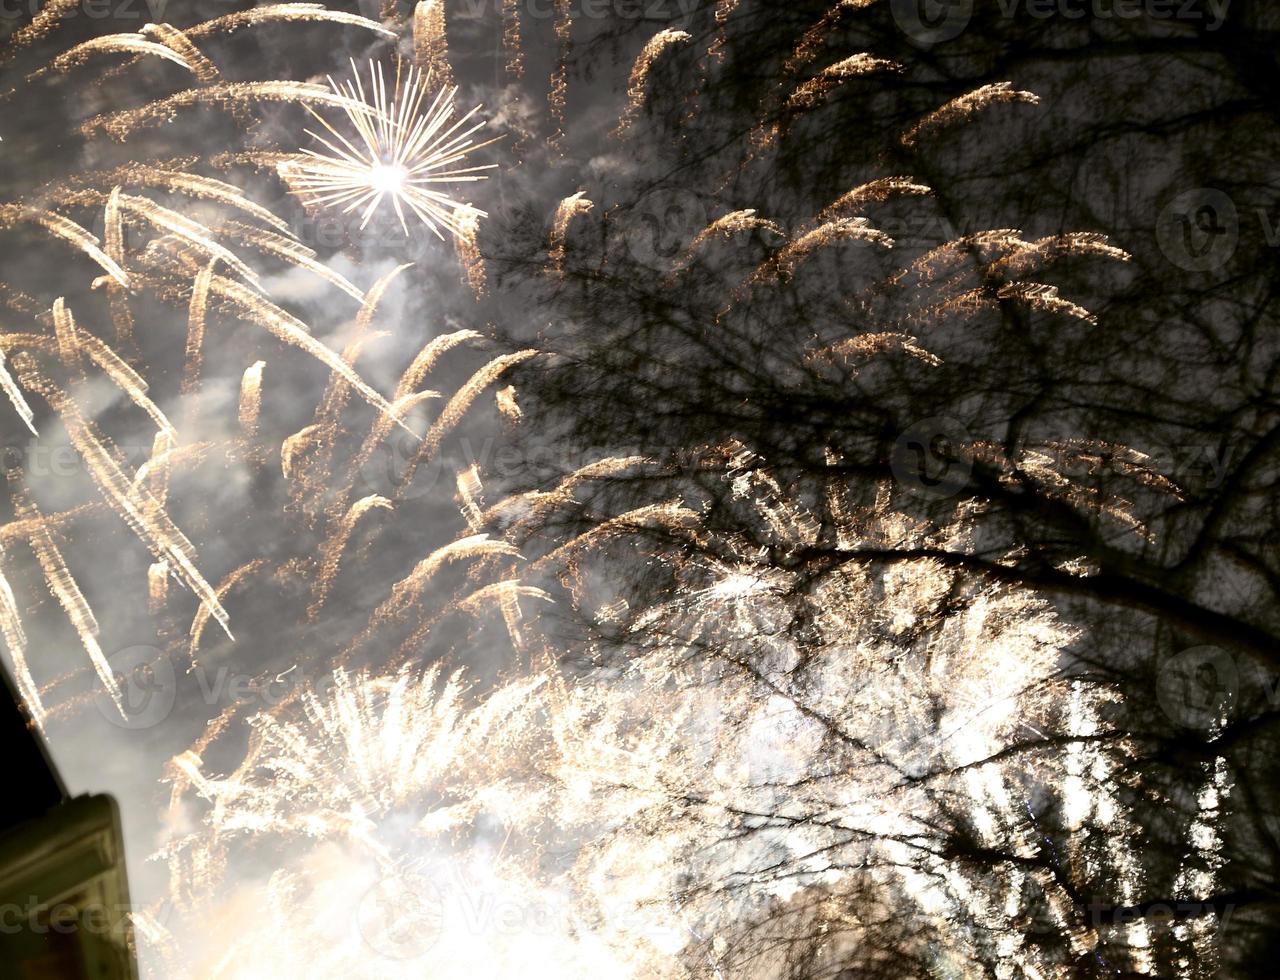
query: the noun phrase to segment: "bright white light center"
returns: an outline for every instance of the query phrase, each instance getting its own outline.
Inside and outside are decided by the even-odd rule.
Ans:
[[[369,175],[369,183],[371,188],[380,194],[391,195],[396,195],[401,192],[407,180],[408,175],[403,167],[397,164],[386,164],[380,163],[373,166]]]

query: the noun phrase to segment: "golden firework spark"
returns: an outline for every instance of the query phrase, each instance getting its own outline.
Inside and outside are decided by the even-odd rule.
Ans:
[[[451,123],[457,86],[440,89],[424,112],[432,73],[397,64],[395,84],[389,90],[381,65],[370,61],[368,94],[353,59],[353,79],[340,84],[329,79],[334,92],[348,101],[343,111],[355,134],[351,139],[313,109],[308,109],[329,134],[306,131],[324,147],[280,164],[280,173],[293,191],[315,205],[342,208],[344,214],[362,208],[360,228],[364,228],[383,201],[389,199],[407,235],[406,207],[442,239],[441,226],[458,235],[466,229],[464,219],[485,213],[438,190],[433,185],[461,183],[486,179],[481,172],[496,165],[456,167],[467,155],[495,141],[475,144],[471,137],[485,125],[483,121],[468,124],[482,106],[476,106]]]

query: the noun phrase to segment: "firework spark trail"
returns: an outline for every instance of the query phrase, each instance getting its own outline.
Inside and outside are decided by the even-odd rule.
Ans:
[[[507,57],[505,69],[508,76],[514,80],[522,79],[524,72],[523,55],[521,47],[521,25],[520,18],[521,6],[518,0],[502,0],[501,6],[503,27],[502,45]]]
[[[81,413],[74,401],[41,375],[29,355],[23,353],[21,363],[15,361],[25,386],[40,393],[58,413],[77,451],[83,459],[91,476],[115,512],[154,555],[157,560],[168,560],[178,576],[230,637],[229,620],[209,585],[194,565],[194,549],[144,485],[134,485],[122,470],[112,447],[96,434],[92,425]]]
[[[78,346],[126,395],[137,407],[144,411],[167,440],[177,441],[178,433],[167,417],[148,395],[149,384],[100,338],[88,331],[78,331],[76,336]],[[59,298],[58,304],[64,302]]]
[[[785,234],[779,225],[768,219],[758,217],[755,209],[744,209],[726,214],[714,220],[695,236],[688,247],[688,252],[692,253],[716,236],[728,238],[746,231],[767,230],[780,235]]]
[[[513,647],[517,651],[523,650],[525,643],[521,629],[522,613],[519,604],[520,598],[535,599],[550,603],[555,601],[548,593],[537,587],[523,584],[518,580],[504,580],[481,588],[456,604],[456,611],[474,614],[489,602],[496,602],[508,631]],[[409,646],[415,645],[415,638],[411,638]]]
[[[318,261],[314,250],[293,239],[238,222],[230,221],[222,223],[219,230],[230,237],[238,239],[260,250],[265,254],[279,258],[298,268],[306,271],[336,287],[360,303],[365,303],[366,293],[325,263]]]
[[[343,553],[361,518],[375,509],[394,510],[391,500],[372,493],[356,501],[350,508],[320,547],[320,568],[313,587],[313,597],[306,614],[309,620],[315,621],[324,605],[336,578]]]
[[[167,766],[167,781],[171,782],[170,799],[170,813],[176,813],[182,802],[182,796],[192,783],[191,774],[200,775],[201,757],[216,740],[241,716],[237,706],[232,705],[225,708],[207,724],[196,741]],[[175,878],[172,894],[181,894],[180,881]],[[195,764],[189,768],[177,762],[181,759],[190,761]],[[283,700],[292,705],[293,697],[291,693]]]
[[[1080,447],[1070,447],[1057,444],[1022,449],[1010,456],[1002,445],[984,441],[976,441],[960,450],[967,455],[1005,473],[1009,478],[1032,482],[1045,496],[1068,502],[1074,508],[1113,518],[1127,530],[1151,541],[1152,533],[1134,512],[1130,502],[1119,496],[1106,496],[1096,487],[1069,477],[1063,471],[1081,463],[1089,464],[1094,453],[1089,449],[1080,453]],[[1172,483],[1144,468],[1135,471],[1121,465],[1117,471],[1138,479],[1140,484],[1166,491],[1176,498],[1180,496]]]
[[[328,23],[362,28],[389,38],[397,38],[396,32],[375,21],[356,14],[330,10],[317,3],[300,2],[264,5],[250,10],[236,12],[207,20],[189,27],[182,31],[189,45],[195,40],[217,37],[228,37],[241,30],[270,23]],[[139,59],[133,58],[108,74],[108,77],[123,73],[136,65]],[[72,8],[76,0],[57,0]]]
[[[55,533],[61,534],[67,529],[80,522],[101,515],[107,511],[106,504],[99,502],[93,502],[78,505],[49,515],[42,515],[37,518],[18,519],[0,525],[0,546],[7,546],[25,542],[42,526]]]
[[[1021,103],[1038,106],[1040,99],[1034,92],[1017,90],[1007,81],[982,86],[952,100],[925,116],[912,126],[902,135],[901,140],[904,145],[911,146],[917,142],[921,135],[953,123],[964,120],[990,105],[1005,103]]]
[[[117,343],[126,351],[134,344],[134,322],[127,289],[113,278],[108,278],[106,285],[110,313]],[[104,226],[103,247],[105,254],[122,269],[126,265],[123,220],[119,203],[118,187],[114,189],[107,199],[104,210]]]
[[[199,389],[203,355],[204,338],[207,319],[208,305],[216,261],[210,261],[197,275],[193,283],[189,304],[187,333],[180,391],[186,404],[194,404],[192,397]]]
[[[147,23],[141,30],[141,35],[154,37],[166,48],[178,55],[182,62],[192,73],[201,84],[208,85],[216,83],[221,78],[220,73],[211,61],[203,54],[186,33],[168,24],[160,23]]]
[[[103,35],[77,45],[51,61],[45,66],[28,76],[28,81],[34,81],[47,74],[64,73],[86,64],[93,55],[101,53],[123,53],[155,56],[171,62],[195,74],[197,69],[184,58],[182,54],[169,45],[151,40],[141,34],[115,33]]]
[[[458,423],[482,391],[497,380],[508,370],[538,355],[540,351],[533,349],[526,349],[496,357],[478,370],[452,397],[416,448],[402,475],[398,492],[402,493],[411,485],[417,470],[420,466],[433,460],[443,441]]]
[[[413,393],[426,379],[439,361],[446,353],[463,344],[485,339],[481,334],[471,328],[464,328],[434,338],[422,348],[398,381],[394,396],[398,399]]]
[[[0,229],[8,228],[20,221],[31,222],[43,228],[56,237],[68,243],[89,257],[123,287],[129,287],[128,277],[123,269],[103,252],[96,237],[70,219],[56,213],[12,204],[0,204]]]
[[[994,261],[989,268],[993,275],[1010,278],[1020,277],[1062,257],[1094,256],[1114,261],[1128,262],[1132,257],[1124,250],[1110,244],[1106,235],[1098,233],[1070,233],[1050,236],[1029,243],[1023,242],[1013,243],[1010,253]]]
[[[13,668],[19,691],[28,710],[37,726],[42,726],[46,712],[26,658],[27,640],[22,624],[16,598],[0,564],[0,635],[4,640]],[[4,549],[0,546],[0,562],[4,559]]]
[[[847,79],[875,72],[889,72],[902,70],[902,66],[896,62],[864,53],[857,53],[823,69],[813,78],[798,86],[787,100],[784,107],[788,111],[812,108],[818,104],[821,98]]]
[[[506,497],[487,509],[479,518],[479,526],[491,526],[498,522],[510,521],[507,534],[515,535],[523,530],[539,526],[555,508],[575,504],[574,492],[587,482],[618,477],[651,462],[646,456],[606,457],[583,466],[564,477],[554,489],[549,491],[534,490]]]
[[[904,319],[904,323],[924,326],[944,321],[952,316],[959,316],[966,319],[974,318],[983,313],[991,313],[1000,310],[1000,302],[986,288],[977,288],[956,294],[908,315]]]
[[[839,0],[823,17],[805,32],[784,64],[783,71],[791,75],[811,64],[825,49],[828,43],[828,36],[845,14],[865,8],[871,5],[876,0]]]
[[[282,474],[287,481],[294,481],[302,478],[306,458],[313,446],[317,445],[321,437],[320,427],[314,423],[306,426],[285,438],[280,446],[280,454]]]
[[[161,615],[167,603],[170,573],[167,561],[162,561],[149,564],[147,576],[148,584],[148,608],[151,615],[156,618]]]
[[[0,49],[0,65],[10,60],[23,48],[48,36],[59,28],[68,15],[76,10],[79,0],[49,0],[40,6],[30,23],[18,29]]]
[[[456,483],[461,511],[470,531],[477,532],[483,525],[483,486],[478,464],[473,463],[457,474]]]
[[[812,360],[835,358],[846,362],[863,361],[891,351],[901,351],[933,366],[941,365],[941,359],[916,344],[917,338],[904,333],[888,331],[884,332],[862,334],[843,340],[814,352]]]
[[[457,235],[459,212],[478,210],[435,189],[431,185],[473,182],[486,179],[482,172],[497,165],[453,167],[472,153],[497,140],[477,144],[470,138],[486,124],[482,121],[467,125],[482,107],[477,105],[451,122],[457,88],[441,89],[424,112],[429,80],[416,67],[397,64],[397,75],[389,92],[380,63],[369,63],[369,95],[353,60],[352,79],[341,84],[329,79],[334,98],[342,100],[347,121],[356,132],[355,141],[342,134],[324,116],[307,107],[329,136],[307,130],[325,151],[309,150],[277,167],[280,176],[295,194],[314,206],[341,208],[344,214],[362,208],[361,229],[365,227],[385,198],[389,200],[407,236],[406,207],[443,241],[442,227]]]
[[[179,110],[201,105],[217,106],[234,109],[247,107],[259,102],[278,102],[292,104],[329,106],[362,118],[370,112],[367,106],[319,84],[291,81],[256,81],[249,82],[220,83],[197,89],[185,90],[137,108],[99,114],[82,123],[80,129],[87,137],[102,132],[121,142],[140,129],[170,122]]]
[[[440,393],[435,391],[418,392],[417,388],[426,378],[443,355],[459,345],[482,339],[482,335],[471,329],[465,328],[435,338],[424,346],[401,376],[393,397],[395,404],[401,405],[401,412],[420,403],[423,398],[441,397]],[[353,484],[361,470],[368,464],[377,449],[391,433],[392,425],[386,417],[376,419],[363,443],[350,464],[347,479],[348,485]]]
[[[562,563],[583,550],[606,539],[628,533],[654,528],[685,539],[700,537],[701,517],[678,500],[643,506],[605,520],[561,545],[529,565],[526,577],[559,567]]]
[[[402,426],[403,422],[396,414],[391,404],[344,363],[338,354],[312,337],[307,326],[285,311],[234,280],[214,274],[210,278],[210,294],[233,305],[245,319],[257,324],[282,341],[306,352],[344,379],[368,404]]]
[[[248,282],[257,285],[258,274],[231,251],[217,242],[213,231],[199,222],[148,199],[113,191],[122,212],[132,214],[144,219],[161,231],[170,233],[198,249],[211,259],[218,259],[235,271]]]
[[[394,584],[390,596],[378,606],[370,618],[371,625],[380,625],[397,620],[414,605],[437,571],[448,563],[492,555],[519,556],[519,551],[512,545],[502,540],[490,540],[487,534],[476,534],[458,539],[438,548],[415,565],[409,574]]]
[[[523,412],[516,400],[516,391],[513,385],[509,385],[495,392],[495,398],[498,409],[507,419],[513,422],[517,422],[523,418]]]
[[[857,186],[834,201],[819,213],[816,221],[820,224],[843,217],[850,217],[847,212],[860,209],[862,205],[872,202],[882,202],[896,195],[910,195],[927,196],[932,194],[932,189],[908,176],[896,176],[876,179]]]
[[[446,29],[444,0],[419,0],[414,9],[413,22],[413,39],[415,64],[430,78],[434,78],[437,84],[446,89],[453,87],[453,74],[449,59]]]
[[[628,101],[615,130],[615,136],[623,136],[628,133],[636,122],[645,100],[649,75],[658,59],[674,46],[691,40],[691,35],[685,31],[668,28],[658,32],[648,41],[632,67],[627,87]]]
[[[960,237],[930,250],[916,259],[906,268],[895,273],[890,279],[891,283],[913,282],[921,286],[936,283],[961,285],[962,278],[972,272],[975,265],[981,263],[981,256],[992,251],[1009,250],[1016,253],[1024,250],[1028,244],[1021,239],[1018,229],[991,229]]]
[[[241,381],[238,411],[238,419],[241,430],[246,439],[253,440],[258,436],[261,407],[262,384],[265,361],[259,360],[244,370]]]
[[[204,461],[215,447],[215,442],[198,442],[181,445],[170,444],[162,452],[158,451],[158,442],[165,437],[158,432],[150,458],[138,468],[133,481],[135,485],[143,485],[153,488],[153,495],[161,488],[166,494],[172,466],[179,463],[198,463]]]
[[[850,56],[821,70],[818,74],[797,86],[779,107],[770,110],[768,106],[777,106],[776,96],[769,96],[761,121],[752,132],[749,138],[751,146],[748,162],[756,158],[759,153],[775,145],[780,135],[786,131],[799,114],[817,107],[827,95],[848,79],[877,72],[894,72],[903,70],[899,63],[862,52]]]
[[[50,182],[39,189],[39,195],[59,204],[90,207],[105,204],[114,214],[108,218],[105,251],[118,262],[123,262],[123,237],[116,234],[114,244],[110,244],[113,235],[112,226],[119,227],[119,195],[125,187],[154,188],[200,200],[207,200],[239,210],[286,234],[291,234],[288,223],[268,209],[247,198],[240,188],[215,178],[173,169],[175,161],[165,161],[166,165],[135,163],[107,170],[83,172],[70,178],[63,178]],[[176,163],[195,163],[191,160]]]
[[[1046,284],[1030,282],[1015,282],[1006,284],[997,291],[998,299],[1018,299],[1034,309],[1055,313],[1063,313],[1093,325],[1097,324],[1097,317],[1090,311],[1058,295],[1058,287]]]
[[[357,315],[354,332],[343,353],[343,359],[352,369],[365,344],[382,334],[371,334],[370,329],[388,289],[401,274],[413,265],[407,263],[396,266],[377,280],[361,297],[361,308]],[[324,427],[335,426],[348,399],[351,389],[341,376],[333,374],[330,378],[315,417],[315,423]],[[391,401],[396,401],[402,394],[398,388]],[[374,425],[382,425],[386,420],[381,415]],[[386,431],[390,432],[392,424],[388,422]]]
[[[508,579],[486,585],[463,597],[452,600],[437,614],[422,621],[418,626],[398,647],[393,663],[410,664],[424,642],[437,626],[449,616],[461,613],[471,616],[477,616],[490,606],[495,606],[503,617],[515,649],[522,650],[524,643],[519,627],[521,616],[519,601],[522,597],[550,603],[554,601],[550,594],[538,587],[524,584],[518,579]]]
[[[250,578],[267,565],[267,559],[259,558],[243,564],[227,575],[219,584],[214,592],[217,608],[221,609],[221,603],[238,584]],[[197,662],[197,655],[204,631],[211,617],[211,605],[205,604],[200,607],[193,618],[188,635],[189,642],[188,649],[189,662],[193,667]]]
[[[323,396],[317,407],[313,422],[286,438],[281,445],[282,474],[290,484],[290,498],[300,510],[312,514],[315,502],[325,493],[325,482],[332,474],[332,463],[340,431],[339,418],[349,399],[350,387],[340,378],[331,374]],[[368,343],[389,336],[387,332],[362,333],[351,339],[343,349],[342,361],[352,368]],[[392,405],[398,417],[407,419],[411,406],[393,400]],[[331,512],[338,512],[346,496],[335,495],[331,503]],[[388,432],[395,424],[388,423]]]
[[[0,281],[0,302],[10,310],[19,313],[32,320],[40,320],[47,310],[47,304],[43,304],[10,284]]]
[[[587,213],[593,209],[594,203],[585,197],[585,191],[580,190],[560,201],[558,205],[554,217],[549,239],[548,256],[550,269],[557,275],[563,275],[566,250],[568,229],[574,218]]]
[[[566,96],[568,89],[568,64],[572,48],[572,22],[573,14],[571,0],[553,0],[554,18],[553,28],[556,40],[556,57],[549,84],[548,107],[553,128],[548,139],[548,144],[553,150],[557,150],[564,136]]]
[[[745,285],[776,281],[793,275],[800,264],[820,249],[839,243],[850,241],[860,241],[877,244],[890,249],[894,244],[893,239],[881,231],[873,227],[867,219],[862,217],[849,217],[830,220],[788,242],[776,253],[757,268],[748,279]]]
[[[307,497],[315,497],[321,490],[321,480],[329,475],[338,436],[340,419],[352,389],[340,374],[331,373],[315,413],[313,423],[305,429],[305,441],[310,450],[305,456],[291,452],[285,475],[295,484],[290,493],[299,505],[303,505]],[[401,264],[380,277],[361,298],[362,304],[351,336],[342,353],[342,360],[352,371],[366,344],[387,335],[383,332],[370,332],[370,328],[387,291],[395,280],[413,264]],[[414,404],[404,400],[398,388],[391,400],[397,418],[405,419]],[[396,422],[380,414],[374,421],[372,428],[382,433],[382,439],[391,432]],[[334,496],[332,504],[335,515],[341,515],[341,508],[349,498],[349,492]],[[366,459],[352,465],[350,480],[354,480],[354,475]]]
[[[51,315],[54,327],[57,353],[68,373],[74,381],[82,381],[84,377],[81,360],[82,349],[79,340],[79,331],[73,315],[67,307],[63,298],[59,297],[52,306]]]
[[[728,22],[740,4],[741,0],[717,0],[713,13],[714,21],[716,26],[712,40],[708,46],[707,53],[708,62],[715,61],[723,61],[725,48],[728,38],[727,26]]]
[[[32,522],[32,532],[27,540],[41,569],[50,592],[59,603],[77,634],[103,687],[108,691],[123,718],[124,712],[121,693],[115,677],[97,639],[99,627],[86,599],[71,574],[37,506],[21,492],[15,492],[14,497],[15,512],[19,519]]]
[[[727,213],[715,219],[699,232],[674,262],[668,281],[673,283],[680,273],[691,266],[698,252],[710,242],[716,239],[727,240],[742,233],[754,231],[766,231],[783,238],[787,235],[778,224],[768,219],[758,217],[755,209],[744,209]]]
[[[208,20],[189,28],[185,32],[189,38],[216,36],[227,36],[242,29],[274,22],[319,22],[361,27],[392,39],[397,38],[397,33],[376,21],[356,14],[328,9],[321,3],[298,2],[292,3],[262,5],[250,10],[239,11]]]
[[[33,436],[38,436],[34,421],[34,413],[26,401],[21,390],[7,368],[4,350],[0,346],[0,392],[2,390],[15,411],[22,420]]]
[[[483,299],[487,292],[487,273],[483,256],[478,247],[478,241],[480,213],[472,209],[461,209],[457,217],[457,229],[454,239],[456,253],[463,270],[463,278],[477,300]]]

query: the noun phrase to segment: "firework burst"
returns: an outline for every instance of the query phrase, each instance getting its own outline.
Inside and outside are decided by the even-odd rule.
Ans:
[[[341,208],[344,214],[360,209],[362,230],[385,199],[389,200],[407,236],[406,210],[411,211],[440,238],[442,227],[457,235],[463,234],[468,220],[485,213],[438,190],[434,186],[482,180],[493,165],[455,167],[474,151],[495,141],[476,144],[471,138],[485,123],[471,121],[482,106],[476,106],[452,122],[457,87],[440,89],[425,110],[432,73],[397,65],[395,83],[389,89],[381,65],[370,61],[368,92],[352,60],[353,79],[340,84],[329,78],[333,91],[347,101],[344,113],[355,134],[349,138],[320,114],[308,109],[328,134],[306,131],[324,147],[280,164],[280,174],[294,192],[315,206]]]

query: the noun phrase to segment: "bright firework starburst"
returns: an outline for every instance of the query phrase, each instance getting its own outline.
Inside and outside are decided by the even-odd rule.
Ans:
[[[464,233],[460,220],[466,214],[485,214],[467,203],[458,201],[432,186],[486,179],[481,173],[494,165],[455,167],[468,154],[495,141],[475,144],[470,137],[485,125],[483,121],[467,125],[481,107],[476,106],[451,123],[457,86],[439,90],[424,112],[431,76],[411,66],[404,71],[398,63],[394,87],[388,88],[381,65],[370,61],[368,95],[353,60],[353,78],[341,84],[328,79],[335,93],[350,101],[344,112],[356,134],[348,138],[316,111],[308,109],[329,134],[306,131],[323,146],[323,151],[305,149],[304,156],[281,165],[281,173],[294,192],[322,207],[341,207],[344,214],[362,208],[362,230],[384,199],[389,199],[407,235],[406,207],[442,239],[441,226],[456,234]]]

